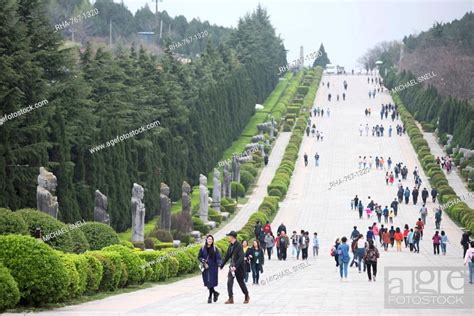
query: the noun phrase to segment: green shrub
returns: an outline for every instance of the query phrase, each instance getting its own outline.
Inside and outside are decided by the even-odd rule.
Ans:
[[[120,265],[121,273],[121,274],[118,286],[121,288],[125,288],[129,283],[128,284],[129,276],[129,272],[126,264],[122,261]]]
[[[82,294],[80,285],[81,281],[80,275],[76,267],[73,258],[66,254],[64,254],[60,256],[63,264],[66,269],[67,273],[68,273],[69,281],[68,293],[66,294],[64,298],[67,299],[73,298],[78,296]]]
[[[245,163],[241,165],[241,171],[246,171],[250,173],[254,177],[256,177],[258,172],[257,173],[257,169],[253,163]]]
[[[152,237],[157,238],[159,241],[164,242],[172,242],[173,240],[173,238],[170,232],[166,230],[159,229],[157,226],[160,224],[158,222],[157,224],[153,230],[154,231],[150,232],[148,237]]]
[[[160,250],[170,248],[174,248],[174,246],[172,242],[168,242],[164,243],[160,243],[155,245],[155,249],[158,250]]]
[[[10,273],[9,269],[4,266],[0,262],[0,313],[4,312],[7,309],[12,308],[16,306],[20,299],[20,293],[16,282]]]
[[[209,208],[208,215],[209,220],[214,221],[218,224],[220,224],[222,221],[222,215],[217,211],[211,208]]]
[[[119,285],[122,273],[122,269],[121,267],[122,263],[120,255],[116,252],[108,251],[110,252],[100,251],[93,251],[85,253],[94,257],[99,260],[103,268],[102,276],[99,287],[99,291],[112,291],[116,290]]]
[[[33,237],[37,227],[41,229],[43,240],[53,248],[65,252],[73,252],[74,246],[73,241],[70,234],[66,233],[61,233],[68,230],[68,227],[63,223],[45,213],[32,209],[23,209],[16,212],[24,218],[24,220],[28,226],[29,232]]]
[[[120,254],[121,257],[127,268],[128,274],[128,284],[139,284],[143,282],[145,275],[145,271],[143,267],[145,263],[139,256],[128,248],[121,245],[112,245],[101,249],[104,251],[114,251]]]
[[[76,227],[83,227],[81,226],[77,226],[80,224],[76,224],[78,225],[74,227],[74,224],[68,224],[70,229],[69,232],[70,235],[72,240],[72,252],[77,253],[83,253],[91,248],[90,247],[90,246],[87,239],[82,231]]]
[[[0,208],[0,235],[14,234],[29,235],[28,227],[26,223],[23,219],[21,215],[4,208]],[[1,302],[0,307],[1,309]]]
[[[86,285],[87,292],[96,292],[99,288],[102,279],[103,273],[104,268],[103,267],[101,261],[92,255],[88,254],[86,254],[82,255],[86,258],[88,267],[87,274],[87,287]]]
[[[90,250],[99,250],[110,245],[119,244],[120,242],[119,238],[116,232],[109,226],[103,223],[95,222],[87,222],[79,228],[84,234],[90,246]]]
[[[206,234],[209,232],[209,227],[206,225],[204,223],[199,217],[192,217],[193,224],[193,228],[196,230],[200,231],[201,233],[205,235]]]
[[[189,244],[193,242],[194,238],[187,233],[186,233],[178,231],[173,231],[173,239],[176,240],[180,240],[182,244]],[[218,215],[213,216],[209,215],[209,219],[212,220],[222,220],[222,216],[217,214]],[[221,221],[217,222],[220,223],[220,222]]]
[[[163,275],[165,274],[165,270],[163,264],[164,259],[161,254],[157,251],[144,251],[146,252],[142,252],[138,253],[139,257],[145,261],[146,261],[146,266],[151,268],[152,272],[152,273],[149,278],[150,281],[157,282],[164,279],[167,276]]]
[[[144,242],[139,241],[136,241],[132,242],[132,243],[134,247],[133,249],[145,250],[145,246]]]
[[[254,177],[250,172],[243,170],[241,170],[240,177],[241,182],[245,189],[246,192],[250,187],[250,185],[254,182],[255,178]]]
[[[237,205],[237,203],[233,200],[229,198],[223,198],[221,201],[221,207],[225,209],[224,210],[225,212],[229,212],[231,214],[235,212]]]
[[[283,196],[282,192],[277,188],[273,188],[269,190],[268,195],[280,198]]]
[[[119,244],[124,246],[130,249],[133,249],[134,247],[133,243],[129,241],[124,240],[120,240],[120,243]]]
[[[144,239],[144,243],[145,249],[155,249],[155,241],[159,240],[158,239],[151,237]]]
[[[62,263],[61,258],[49,247],[46,244],[31,237],[16,235],[8,235],[4,236],[0,236],[0,262],[9,269],[11,274],[17,283],[21,298],[26,304],[31,304],[38,305],[46,303],[53,303],[61,301],[68,294],[69,278],[66,269]]]
[[[231,197],[235,199],[239,197],[245,197],[245,190],[244,186],[240,183],[233,181],[231,183]]]

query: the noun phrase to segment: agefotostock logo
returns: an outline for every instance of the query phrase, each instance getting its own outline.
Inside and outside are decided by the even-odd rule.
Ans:
[[[474,290],[472,285],[467,283],[468,278],[467,276],[468,272],[466,268],[457,266],[452,267],[448,266],[435,267],[431,266],[418,266],[414,267],[384,267],[384,307],[390,309],[473,309]]]

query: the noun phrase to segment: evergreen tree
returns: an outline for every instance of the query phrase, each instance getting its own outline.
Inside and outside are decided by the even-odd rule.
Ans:
[[[324,68],[326,67],[326,65],[331,63],[326,52],[324,48],[323,43],[321,43],[319,50],[321,56],[316,58],[314,62],[313,63],[313,67],[320,66]]]

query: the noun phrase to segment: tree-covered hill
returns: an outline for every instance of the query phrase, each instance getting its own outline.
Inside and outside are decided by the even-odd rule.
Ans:
[[[58,177],[57,193],[60,206],[60,219],[66,222],[92,219],[94,190],[98,189],[108,196],[113,227],[120,231],[130,226],[130,199],[132,184],[136,182],[144,186],[148,219],[158,214],[160,181],[169,184],[172,199],[180,198],[182,180],[196,185],[200,173],[206,174],[217,162],[226,148],[236,139],[255,110],[255,103],[262,103],[278,82],[277,67],[286,63],[285,49],[270,23],[266,11],[259,7],[251,14],[240,20],[238,28],[232,31],[228,41],[219,42],[210,33],[208,43],[201,57],[186,65],[177,62],[168,50],[163,56],[156,56],[139,47],[119,48],[116,53],[88,44],[80,51],[76,48],[64,48],[62,36],[55,32],[47,13],[48,4],[43,1],[19,0],[0,0],[0,118],[43,100],[48,100],[48,104],[6,122],[0,126],[0,206],[14,210],[26,207],[36,207],[36,181],[40,166],[44,166]],[[95,152],[91,148],[158,120],[162,125]]]

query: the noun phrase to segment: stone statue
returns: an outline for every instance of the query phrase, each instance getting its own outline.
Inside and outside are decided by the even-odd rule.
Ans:
[[[253,136],[251,140],[253,144],[254,143],[258,143],[260,141],[264,141],[265,139],[264,135],[257,135]]]
[[[200,191],[200,200],[199,215],[201,219],[205,223],[209,222],[208,221],[209,194],[207,186],[207,177],[201,174],[200,173],[199,183],[200,183],[199,187]]]
[[[240,166],[239,159],[235,154],[232,159],[232,181],[235,181],[240,183]]]
[[[164,183],[161,183],[160,188],[160,229],[170,231],[171,229],[171,201],[169,197],[170,191],[169,187]]]
[[[224,172],[223,190],[223,196],[227,198],[231,198],[231,185],[232,175],[227,164],[224,167],[223,174]]]
[[[190,216],[192,211],[191,198],[191,188],[189,184],[185,181],[183,181],[182,190],[182,212],[185,213],[190,214]]]
[[[259,144],[260,149],[261,153],[261,156],[264,157],[265,157],[265,147],[263,143],[261,144]]]
[[[272,115],[271,120],[270,125],[271,123],[270,130],[270,138],[272,139],[274,138],[274,134],[276,126],[275,121],[273,116]]]
[[[57,218],[59,207],[57,199],[51,192],[55,192],[57,185],[57,179],[54,174],[48,171],[43,167],[39,168],[40,173],[37,179],[38,184],[37,189],[36,198],[37,196],[37,209],[40,211],[50,215],[55,218]]]
[[[270,131],[271,127],[271,122],[267,122],[263,123],[257,124],[257,129],[259,132],[261,134],[265,132],[266,132]]]
[[[218,169],[214,168],[213,181],[212,205],[212,208],[220,212],[221,191],[221,189],[220,173]]]
[[[145,206],[142,200],[144,197],[144,191],[143,187],[135,183],[134,182],[132,190],[131,206],[132,218],[132,242],[144,242],[144,235],[145,213]]]
[[[95,198],[94,217],[94,221],[100,222],[105,224],[110,225],[110,217],[108,213],[107,212],[108,202],[107,197],[98,190],[96,190],[95,193]]]

